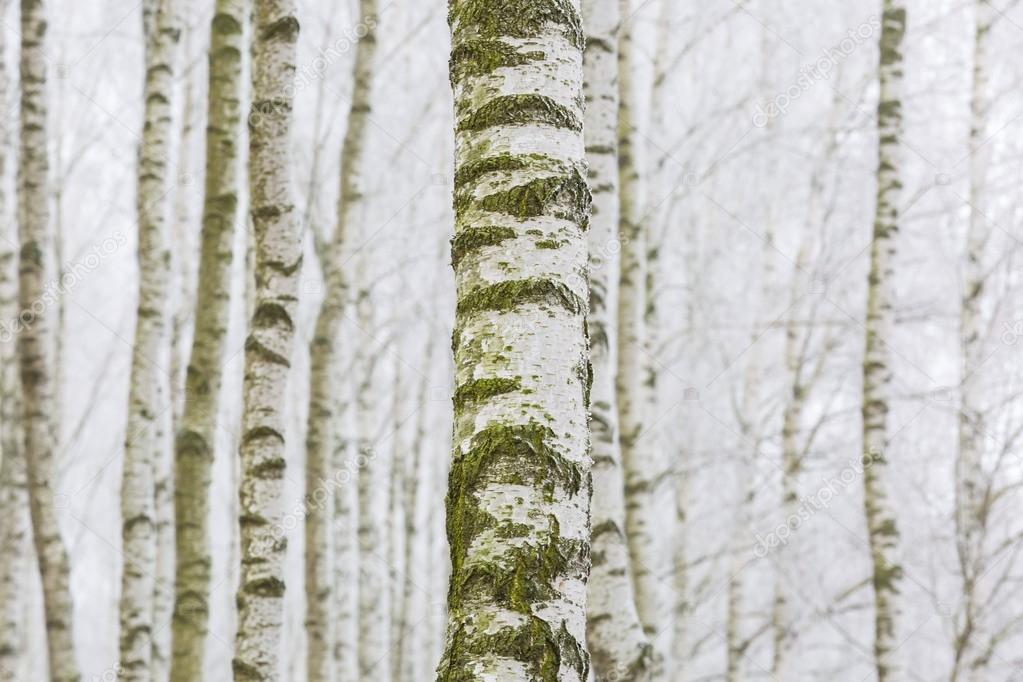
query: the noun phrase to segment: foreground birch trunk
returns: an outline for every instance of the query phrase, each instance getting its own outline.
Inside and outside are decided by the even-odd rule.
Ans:
[[[72,603],[69,584],[69,559],[58,528],[53,489],[55,439],[51,421],[54,404],[54,385],[50,363],[53,349],[52,323],[44,302],[44,292],[53,269],[47,268],[52,241],[49,185],[46,29],[46,9],[43,0],[21,0],[21,84],[18,218],[20,243],[18,351],[23,400],[24,453],[26,465],[34,543],[42,579],[50,679],[54,682],[66,682],[79,680],[72,638]]]
[[[617,37],[619,9],[617,0],[587,0],[582,4],[588,39],[584,58],[586,102],[585,136],[590,182],[593,194],[593,216],[589,227],[590,311],[587,319],[593,367],[590,422],[593,464],[592,535],[592,567],[587,594],[587,639],[593,659],[594,674],[600,679],[641,680],[650,678],[651,648],[636,610],[625,530],[624,484],[619,443],[614,357],[618,336],[614,317],[618,302],[619,251],[616,234],[619,220],[617,126],[619,98],[617,88]]]
[[[988,322],[983,313],[986,278],[989,272],[985,254],[992,230],[989,220],[990,200],[987,188],[992,146],[987,144],[991,132],[987,123],[991,105],[989,87],[990,33],[998,11],[987,2],[978,0],[974,3],[975,19],[974,56],[971,99],[969,205],[971,209],[967,238],[965,266],[960,318],[960,343],[962,362],[961,401],[958,428],[959,451],[956,466],[956,541],[962,590],[961,621],[957,627],[951,680],[980,680],[984,677],[983,669],[990,658],[979,639],[983,606],[978,584],[985,570],[983,554],[992,497],[986,482],[983,463],[985,435],[986,390],[980,370],[989,357],[984,337]]]
[[[258,0],[255,5],[252,58],[252,113],[249,120],[249,188],[255,240],[255,306],[246,343],[240,456],[242,467],[240,486],[241,573],[237,594],[238,622],[233,667],[235,680],[277,681],[280,677],[280,651],[283,617],[285,538],[282,499],[286,467],[284,403],[289,374],[295,324],[294,320],[302,258],[301,233],[295,213],[290,177],[290,139],[299,25],[293,0]]]
[[[900,642],[897,629],[899,614],[897,585],[902,572],[897,560],[898,538],[887,459],[887,417],[890,406],[892,377],[888,345],[895,326],[893,265],[899,221],[899,205],[902,194],[900,143],[903,130],[902,100],[904,91],[902,46],[906,25],[906,10],[902,0],[884,0],[880,44],[880,97],[878,111],[879,163],[877,174],[877,202],[872,244],[866,318],[866,342],[863,369],[862,415],[863,419],[864,505],[873,569],[872,578],[875,605],[875,636],[873,650],[878,682],[899,679],[900,674],[889,658]]]
[[[363,205],[362,174],[367,124],[370,112],[374,54],[376,50],[376,0],[361,0],[359,24],[367,30],[357,45],[353,69],[354,87],[348,115],[348,125],[341,149],[341,167],[337,225],[327,252],[321,255],[326,289],[325,298],[320,309],[310,350],[310,403],[307,435],[305,557],[306,595],[307,675],[310,682],[334,680],[334,634],[333,589],[351,592],[351,583],[342,582],[334,585],[328,553],[331,531],[331,510],[328,504],[315,501],[310,496],[332,478],[335,465],[332,455],[337,447],[335,418],[339,400],[338,389],[342,385],[334,373],[338,363],[342,322],[349,298],[349,278],[343,267],[351,229]],[[332,486],[336,506],[334,522],[349,528],[353,521],[350,511],[352,492],[350,487]],[[352,680],[348,661],[338,661],[340,672],[337,679]],[[340,552],[339,561],[350,562],[349,552]],[[352,603],[346,598],[340,606],[345,607]]]
[[[585,595],[590,549],[587,408],[590,378],[585,327],[587,300],[585,233],[589,210],[582,131],[582,62],[584,42],[578,0],[451,0],[449,15],[453,39],[451,70],[456,112],[455,235],[451,249],[457,284],[456,323],[453,342],[456,371],[454,449],[447,502],[452,568],[446,648],[438,669],[438,680],[541,680],[581,682],[589,675],[589,657],[585,648]]]
[[[120,675],[124,680],[151,680],[153,618],[157,565],[157,542],[155,513],[156,475],[164,446],[162,420],[169,391],[160,388],[170,378],[163,368],[169,348],[167,330],[167,300],[169,293],[169,240],[167,232],[168,158],[172,130],[176,49],[181,30],[174,0],[149,0],[144,8],[145,47],[144,126],[139,152],[137,202],[139,289],[129,397],[127,435],[121,491],[123,560],[120,608]]]
[[[195,329],[186,373],[183,412],[175,439],[175,603],[173,621],[171,679],[175,682],[192,682],[201,679],[205,657],[205,641],[208,627],[210,578],[212,561],[209,532],[209,492],[219,409],[222,371],[230,309],[231,276],[239,191],[238,145],[241,132],[242,62],[244,30],[249,11],[249,0],[218,0],[211,26],[205,180],[200,259],[195,304]]]

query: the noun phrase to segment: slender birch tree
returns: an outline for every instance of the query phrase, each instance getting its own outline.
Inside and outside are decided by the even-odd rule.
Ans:
[[[402,490],[404,512],[404,548],[398,628],[398,636],[395,643],[398,675],[394,678],[403,682],[420,679],[423,656],[423,631],[425,627],[421,620],[425,613],[421,603],[422,589],[417,589],[411,574],[422,566],[424,544],[421,539],[422,528],[420,522],[419,511],[423,490],[429,488],[420,482],[421,476],[425,476],[424,465],[424,451],[428,442],[427,421],[429,405],[430,376],[436,351],[435,338],[428,334],[424,355],[424,371],[419,380],[416,395],[416,419],[410,459],[405,471]],[[416,583],[420,580],[417,573]]]
[[[376,401],[377,393],[376,368],[379,352],[372,347],[375,336],[376,320],[369,269],[372,252],[366,240],[370,235],[363,225],[360,248],[354,257],[357,341],[355,351],[355,372],[357,379],[355,394],[356,467],[358,479],[358,636],[357,640],[359,679],[388,680],[390,672],[390,604],[389,583],[390,569],[386,560],[389,541],[387,533],[388,493],[389,487],[387,455],[384,449],[375,447],[374,438],[377,419]]]
[[[168,226],[169,156],[172,137],[177,47],[181,31],[180,17],[174,0],[148,0],[143,9],[145,38],[144,127],[139,149],[137,199],[139,291],[128,408],[128,420],[121,491],[123,556],[120,609],[120,675],[126,680],[151,680],[157,561],[157,541],[155,515],[155,478],[164,445],[160,423],[167,408],[159,402],[168,398],[169,386],[163,391],[160,386],[170,380],[164,364],[169,358],[167,324],[170,260]]]
[[[962,360],[961,402],[958,418],[958,455],[956,465],[956,542],[962,593],[961,622],[957,624],[952,680],[979,680],[985,657],[983,646],[978,640],[984,609],[978,583],[985,570],[983,553],[992,498],[985,480],[984,461],[985,421],[987,390],[980,369],[989,358],[984,336],[988,323],[984,315],[985,287],[990,265],[985,257],[992,230],[988,214],[991,205],[988,183],[992,145],[988,144],[991,133],[988,121],[991,107],[990,80],[991,31],[998,11],[987,2],[978,0],[974,4],[975,17],[971,93],[969,188],[970,219],[968,224],[960,318],[960,344]]]
[[[539,679],[580,682],[590,674],[586,646],[585,584],[589,568],[590,533],[589,516],[590,482],[587,418],[590,377],[585,324],[587,310],[586,241],[590,196],[586,181],[582,126],[583,34],[578,0],[452,0],[448,10],[453,39],[451,70],[456,112],[455,233],[452,249],[456,286],[454,449],[447,503],[447,526],[452,563],[446,648],[438,669],[438,680]]]
[[[618,330],[616,383],[621,449],[625,478],[626,530],[638,611],[646,633],[651,636],[661,632],[661,610],[664,605],[661,570],[664,562],[663,544],[658,536],[662,523],[662,510],[658,506],[657,489],[662,468],[654,440],[647,431],[646,415],[649,407],[646,354],[647,262],[646,231],[643,224],[644,189],[636,157],[634,112],[632,4],[629,0],[618,0],[623,24],[618,32],[618,74],[619,110],[617,122],[620,208],[619,219],[619,237],[621,249],[617,322]]]
[[[248,0],[217,0],[210,31],[208,106],[206,137],[206,167],[201,235],[201,247],[195,307],[195,327],[186,375],[183,410],[175,441],[174,497],[175,519],[175,602],[173,620],[171,677],[172,682],[193,682],[202,678],[210,607],[209,598],[212,559],[209,532],[209,493],[219,411],[222,370],[229,320],[233,253],[238,215],[239,170],[238,163],[243,87],[241,72],[245,27],[250,9]]]
[[[310,681],[336,679],[333,669],[335,640],[332,589],[350,591],[351,584],[339,583],[334,587],[328,554],[331,511],[327,505],[311,502],[309,496],[332,477],[331,471],[335,465],[332,454],[337,447],[335,412],[340,403],[338,389],[341,385],[332,372],[338,366],[342,322],[349,300],[349,276],[344,265],[352,229],[363,207],[362,182],[367,121],[370,115],[374,57],[376,52],[376,0],[361,0],[359,23],[366,31],[357,44],[353,72],[354,87],[348,114],[348,125],[342,145],[337,225],[327,251],[322,257],[326,295],[320,309],[310,350],[310,400],[307,436],[306,491],[308,506],[305,530],[306,552],[306,586],[307,676]],[[336,498],[351,497],[350,487],[334,486],[335,504],[351,510],[351,501]],[[341,518],[335,517],[335,523],[350,526],[354,519],[348,514]],[[341,670],[336,678],[349,679],[342,671],[350,669],[345,662],[338,662]],[[346,552],[339,560],[351,561]],[[347,598],[341,607],[351,609]]]
[[[617,129],[619,99],[617,77],[619,6],[617,0],[584,0],[583,9],[587,38],[584,60],[586,105],[585,138],[594,212],[589,227],[589,260],[590,312],[587,320],[593,368],[590,423],[593,465],[592,530],[592,567],[587,594],[588,642],[597,678],[613,676],[617,679],[641,680],[650,678],[652,651],[636,609],[625,529],[624,479],[622,471],[615,386],[615,352],[618,336],[614,317],[618,303],[619,249],[617,234],[619,219]]]
[[[18,273],[17,236],[10,203],[11,197],[8,176],[12,137],[9,123],[3,121],[0,125],[0,260],[0,682],[16,682],[20,677],[26,633],[22,624],[25,605],[24,584],[29,574],[28,534],[29,526],[25,468],[19,414],[21,405],[15,332],[18,315]],[[5,33],[0,34],[0,107],[7,111],[11,101]],[[11,4],[7,0],[1,0],[0,17],[6,17]]]
[[[50,679],[54,682],[71,682],[79,679],[72,634],[72,602],[69,584],[69,559],[58,527],[53,486],[55,470],[55,438],[51,417],[54,401],[54,385],[50,363],[53,348],[52,321],[44,299],[48,278],[53,271],[49,264],[52,242],[48,147],[48,120],[46,33],[47,27],[46,6],[43,0],[21,0],[20,105],[21,132],[20,137],[18,211],[19,237],[19,290],[18,349],[23,407],[24,451],[34,543],[42,579]]]
[[[887,466],[887,416],[890,409],[892,374],[888,344],[895,326],[893,261],[895,256],[902,191],[900,142],[903,132],[903,42],[906,26],[906,9],[902,0],[883,0],[879,71],[880,95],[878,110],[879,163],[877,174],[877,198],[868,286],[862,406],[865,515],[871,554],[875,613],[874,660],[879,682],[898,679],[900,675],[890,657],[900,642],[897,629],[900,613],[898,603],[898,583],[902,573],[897,557],[899,536],[891,492],[891,474]]]
[[[249,188],[255,239],[255,307],[246,344],[240,455],[242,466],[240,485],[241,573],[237,594],[238,624],[233,665],[235,680],[280,680],[280,650],[283,616],[285,539],[282,500],[286,467],[284,403],[290,368],[302,252],[301,235],[290,183],[290,139],[299,25],[293,0],[261,0],[256,5],[252,55],[252,113],[249,120]]]

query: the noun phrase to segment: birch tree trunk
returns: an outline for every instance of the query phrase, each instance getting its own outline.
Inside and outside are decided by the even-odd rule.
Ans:
[[[412,577],[412,570],[416,571],[416,582],[421,580],[420,566],[424,566],[423,549],[429,550],[420,537],[422,529],[418,521],[423,489],[428,487],[420,484],[420,477],[428,475],[423,465],[423,454],[428,441],[427,422],[429,404],[430,376],[435,354],[435,337],[429,333],[424,354],[424,373],[420,378],[416,395],[416,425],[411,450],[411,458],[403,480],[404,532],[404,570],[401,576],[401,599],[398,637],[396,643],[398,658],[398,673],[396,680],[411,682],[420,679],[422,664],[424,639],[422,634],[426,626],[420,621],[427,613],[422,607],[423,589],[417,589]]]
[[[54,404],[54,389],[50,363],[53,349],[52,322],[43,297],[48,278],[54,272],[48,263],[52,240],[48,148],[46,27],[46,9],[43,0],[21,0],[21,79],[19,181],[18,205],[20,254],[19,259],[19,322],[18,347],[24,416],[23,420],[25,456],[34,543],[42,579],[50,679],[54,682],[78,681],[79,677],[73,644],[72,625],[72,603],[69,585],[69,559],[58,528],[52,480],[55,473],[55,445],[51,417]]]
[[[585,592],[590,550],[590,475],[587,424],[590,377],[585,324],[587,310],[586,237],[590,198],[586,182],[582,122],[583,35],[578,0],[451,0],[449,15],[453,38],[451,73],[456,111],[455,235],[451,251],[457,286],[456,326],[453,338],[456,375],[454,449],[447,503],[447,526],[452,563],[446,648],[438,669],[438,680],[548,680],[580,682],[587,679]]]
[[[233,667],[235,680],[278,681],[285,584],[283,566],[287,543],[282,529],[283,515],[282,498],[286,468],[284,403],[292,350],[299,279],[302,261],[301,232],[295,213],[290,177],[290,139],[299,25],[293,0],[260,0],[256,4],[253,44],[253,104],[249,124],[249,177],[251,212],[255,235],[255,307],[246,344],[241,450],[242,474],[240,484],[241,574],[237,593],[238,621]]]
[[[12,326],[18,317],[16,236],[11,222],[4,220],[3,233],[0,237],[0,350],[0,682],[15,682],[19,679],[26,634],[23,619],[25,584],[29,574],[28,535],[28,503],[25,475],[25,465],[21,442],[22,434],[19,417],[21,387],[18,379],[16,345]],[[7,136],[4,132],[0,154],[0,179],[6,180]],[[9,193],[5,182],[0,191],[0,214],[6,218]],[[6,103],[6,68],[0,76],[3,80],[1,101]]]
[[[879,65],[880,97],[878,111],[879,163],[877,174],[877,201],[868,285],[862,407],[863,422],[864,502],[873,569],[872,578],[875,602],[875,621],[874,658],[879,682],[900,679],[900,674],[889,658],[899,643],[897,627],[900,613],[897,601],[897,585],[902,573],[897,559],[898,535],[887,465],[887,426],[892,378],[888,346],[895,325],[893,266],[899,222],[899,206],[902,195],[900,144],[903,128],[902,101],[904,88],[902,46],[906,25],[906,10],[902,0],[884,0]]]
[[[648,636],[652,637],[662,633],[660,609],[665,605],[659,570],[663,568],[663,543],[659,542],[658,530],[662,525],[662,515],[657,503],[660,464],[653,439],[648,436],[645,417],[649,406],[645,356],[646,345],[647,267],[646,231],[641,223],[645,200],[637,162],[633,113],[634,91],[632,78],[633,60],[632,22],[626,22],[618,31],[619,114],[617,123],[620,203],[619,234],[621,245],[618,316],[618,344],[616,384],[621,447],[625,478],[626,532],[639,617]],[[632,17],[630,0],[618,0],[622,18]]]
[[[196,31],[192,1],[186,0],[181,7],[183,34],[183,56],[179,57],[184,81],[180,124],[176,131],[177,171],[171,233],[172,243],[180,247],[170,249],[172,301],[170,355],[169,411],[165,417],[170,442],[164,457],[158,466],[155,485],[157,559],[152,664],[153,680],[163,682],[169,679],[171,663],[171,642],[173,631],[175,558],[174,501],[174,463],[176,434],[181,424],[184,401],[185,368],[188,362],[190,330],[192,323],[197,268],[192,265],[193,241],[192,185],[194,180],[192,158],[195,100],[194,74],[191,60],[193,52],[191,45]]]
[[[952,680],[982,680],[984,653],[978,639],[982,606],[978,582],[984,571],[983,559],[990,495],[984,480],[985,388],[979,371],[987,359],[984,336],[986,325],[983,310],[987,264],[985,256],[992,229],[987,216],[990,203],[986,189],[992,146],[987,144],[990,132],[987,122],[991,105],[989,87],[990,34],[997,10],[982,0],[974,2],[975,20],[974,51],[971,97],[969,204],[971,208],[967,237],[960,319],[960,343],[962,362],[961,400],[958,425],[959,451],[956,466],[956,535],[962,593],[961,622],[957,624]]]
[[[164,445],[160,423],[166,407],[158,401],[168,399],[169,390],[160,390],[169,377],[164,364],[168,357],[167,300],[169,293],[169,236],[167,232],[168,159],[172,130],[177,44],[182,30],[174,0],[148,0],[143,13],[147,16],[145,42],[144,128],[139,150],[137,204],[139,289],[129,397],[127,434],[121,492],[123,558],[120,609],[120,675],[126,680],[151,680],[153,618],[157,563],[157,542],[155,512],[156,474]]]
[[[375,357],[371,346],[374,338],[375,321],[368,275],[369,245],[363,241],[359,253],[355,257],[357,340],[355,352],[355,370],[359,378],[355,398],[356,464],[358,480],[358,657],[359,679],[371,679],[387,682],[390,674],[390,568],[386,559],[388,542],[386,518],[388,511],[388,470],[385,451],[375,447],[376,406]],[[359,236],[364,240],[368,234],[364,228]]]
[[[333,497],[332,537],[333,541],[333,610],[335,615],[332,644],[332,654],[335,679],[339,682],[356,682],[358,678],[357,630],[358,596],[356,519],[357,491],[354,479],[357,473],[353,468],[351,458],[353,439],[346,434],[337,437],[335,430],[335,441],[331,455],[335,476],[344,476]],[[349,394],[338,399],[334,411],[337,430],[351,427]]]
[[[617,78],[619,8],[617,0],[585,0],[582,7],[588,36],[584,59],[586,103],[585,140],[593,198],[593,214],[589,229],[589,262],[590,312],[587,320],[593,368],[590,423],[593,465],[592,532],[592,567],[587,594],[587,639],[593,659],[594,674],[600,679],[641,680],[650,678],[652,650],[637,613],[625,533],[625,504],[615,385],[615,352],[618,336],[614,316],[618,303],[619,249],[617,234],[619,220],[617,128],[619,98]]]
[[[171,675],[172,682],[194,682],[202,678],[209,613],[209,595],[212,558],[209,531],[209,493],[220,402],[220,391],[230,309],[232,261],[238,212],[239,171],[238,166],[242,90],[241,73],[244,31],[249,11],[249,0],[218,0],[211,26],[205,182],[195,326],[186,375],[183,411],[175,439],[174,498],[175,520],[175,602],[173,620]]]
[[[10,124],[3,124],[0,128],[0,270],[0,682],[16,682],[21,676],[21,666],[24,654],[25,634],[23,619],[25,583],[29,576],[28,532],[29,528],[25,465],[19,415],[21,407],[21,389],[18,373],[15,326],[18,315],[18,263],[16,226],[11,216],[8,174],[11,146]],[[6,111],[10,105],[10,81],[5,49],[7,33],[0,35],[0,106]],[[11,4],[6,0],[0,2],[0,17],[6,17]]]
[[[333,374],[338,362],[342,322],[349,298],[348,274],[343,268],[351,228],[362,207],[362,171],[367,121],[371,111],[373,61],[376,50],[376,0],[360,0],[360,25],[366,27],[366,34],[358,41],[353,69],[354,88],[348,115],[348,125],[341,149],[341,174],[337,225],[327,253],[322,254],[326,294],[319,313],[310,350],[310,400],[307,442],[306,486],[308,495],[333,477],[330,470],[336,466],[331,456],[338,446],[335,441],[335,411],[340,403],[337,389],[341,384]],[[329,505],[312,503],[307,510],[305,531],[306,553],[306,587],[307,673],[309,681],[334,680],[334,634],[333,589],[350,591],[351,582],[332,584],[334,578],[327,553],[331,531]],[[350,527],[353,522],[350,512],[351,489],[337,485],[334,489],[335,523]],[[349,679],[351,669],[345,661],[338,661],[340,679]],[[340,561],[351,561],[345,551]],[[341,606],[351,608],[347,597]]]

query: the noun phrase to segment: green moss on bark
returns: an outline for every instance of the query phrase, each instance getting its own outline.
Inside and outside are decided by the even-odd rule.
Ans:
[[[498,68],[520,66],[533,61],[542,60],[545,56],[543,52],[519,52],[515,47],[501,40],[489,39],[479,39],[477,40],[467,40],[453,48],[450,63],[450,74],[453,82],[469,76],[476,76],[488,74]]]
[[[536,94],[515,94],[492,98],[461,120],[457,128],[458,132],[485,130],[497,126],[536,124],[546,124],[556,128],[566,128],[577,132],[582,130],[582,122],[573,111],[549,97]]]
[[[574,46],[582,49],[585,44],[581,18],[569,0],[503,0],[497,3],[486,0],[451,0],[448,19],[458,43],[473,35],[488,39],[498,39],[504,37],[529,38],[539,37],[553,25],[559,27]]]
[[[470,404],[478,404],[492,397],[517,391],[521,389],[521,380],[517,377],[507,378],[497,377],[474,380],[461,385],[455,390],[453,401],[455,410],[460,411]]]
[[[452,265],[457,268],[462,259],[472,252],[487,246],[497,246],[507,240],[515,238],[516,233],[513,228],[502,226],[482,226],[478,227],[468,227],[461,230],[451,241],[451,251]]]
[[[538,278],[507,281],[491,285],[480,287],[459,299],[456,310],[457,317],[462,320],[468,315],[483,311],[508,311],[525,304],[539,304],[562,308],[574,314],[581,314],[585,309],[585,304],[567,285],[553,280]]]
[[[530,671],[530,680],[538,682],[558,682],[560,669],[563,664],[569,666],[579,674],[579,679],[587,679],[589,671],[589,658],[581,642],[571,635],[563,623],[556,628],[546,621],[531,615],[525,624],[518,627],[503,628],[495,633],[483,634],[481,624],[470,621],[462,623],[453,635],[454,640],[448,651],[453,652],[453,657],[442,660],[438,673],[438,682],[474,682],[480,678],[474,669],[480,658],[489,655],[523,661]]]
[[[588,226],[589,210],[591,198],[586,182],[576,170],[565,174],[538,178],[516,186],[475,199],[467,192],[455,193],[455,210],[460,215],[472,207],[483,211],[507,214],[522,219],[544,216],[549,216],[574,222],[584,229]]]

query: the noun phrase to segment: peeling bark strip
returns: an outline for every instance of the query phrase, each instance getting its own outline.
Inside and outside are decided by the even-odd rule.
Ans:
[[[159,421],[164,415],[169,387],[160,389],[169,378],[163,368],[169,352],[167,329],[167,302],[169,291],[169,236],[167,231],[168,159],[172,129],[175,65],[182,23],[174,0],[148,0],[143,10],[145,41],[144,127],[139,149],[137,200],[139,287],[136,327],[132,363],[121,496],[123,559],[120,607],[120,678],[143,682],[151,679],[157,561],[157,542],[155,514],[155,476],[161,456],[157,454],[164,445]]]
[[[52,240],[49,192],[48,127],[46,32],[46,12],[43,0],[21,0],[20,107],[21,128],[18,176],[19,270],[19,310],[32,312],[18,338],[18,348],[24,412],[24,444],[34,542],[42,580],[50,678],[54,682],[71,682],[79,679],[72,638],[72,604],[69,586],[69,560],[58,528],[52,483],[55,470],[54,453],[55,445],[51,420],[54,404],[54,384],[49,361],[53,344],[51,319],[48,310],[39,308],[49,277],[48,263]]]
[[[355,565],[351,540],[354,521],[352,491],[348,486],[333,486],[335,528],[331,529],[331,506],[313,501],[313,495],[341,469],[332,459],[338,447],[337,428],[340,383],[334,373],[341,350],[340,337],[343,317],[349,302],[349,276],[343,267],[351,230],[363,205],[362,176],[365,153],[366,128],[371,110],[377,19],[376,0],[361,0],[359,24],[367,29],[357,44],[353,72],[354,86],[342,148],[337,226],[327,252],[321,255],[327,293],[319,312],[310,351],[310,398],[307,436],[305,556],[306,591],[307,679],[311,682],[334,680],[346,682],[357,680],[354,650],[356,601],[349,577]],[[332,530],[335,537],[335,561],[339,564],[336,574],[332,573],[328,552]]]
[[[649,680],[652,670],[652,650],[637,613],[625,533],[624,481],[619,440],[615,374],[612,351],[618,341],[615,317],[618,303],[619,258],[616,243],[619,217],[617,123],[619,102],[617,77],[618,55],[615,34],[618,29],[619,9],[617,0],[583,0],[583,12],[587,35],[584,64],[586,80],[585,138],[593,198],[593,213],[589,233],[590,288],[588,326],[593,368],[593,381],[590,423],[593,455],[592,567],[587,594],[587,638],[597,679]]]
[[[277,681],[280,677],[280,649],[283,614],[285,539],[279,531],[283,520],[282,498],[286,463],[284,458],[285,430],[283,408],[290,368],[299,275],[302,259],[300,229],[296,221],[290,181],[290,142],[296,51],[299,28],[294,0],[258,0],[255,5],[252,56],[253,106],[249,121],[249,185],[255,241],[255,306],[246,343],[241,445],[242,477],[240,483],[241,574],[237,593],[238,623],[233,664],[235,680]]]
[[[210,576],[212,561],[208,523],[209,495],[224,354],[229,321],[233,247],[237,220],[239,179],[238,143],[241,132],[242,63],[244,28],[250,10],[248,0],[218,0],[210,31],[208,118],[206,133],[206,166],[200,260],[195,304],[196,322],[185,382],[185,398],[181,422],[175,441],[175,602],[173,620],[171,681],[194,682],[201,679],[205,655],[205,641],[208,627]]]
[[[590,204],[582,136],[582,34],[578,0],[451,0],[449,16],[453,38],[451,74],[456,106],[456,233],[452,247],[458,292],[454,341],[456,377],[454,452],[447,503],[447,528],[452,560],[446,649],[438,669],[438,680],[530,680],[579,682],[588,678],[589,660],[585,647],[585,595],[590,553],[589,509],[590,481],[586,414],[590,377],[584,319],[587,311],[585,234]]]
[[[879,68],[880,98],[878,110],[879,162],[877,174],[877,201],[868,284],[862,409],[863,421],[864,503],[872,559],[875,602],[875,630],[874,653],[879,682],[897,679],[899,674],[890,657],[899,645],[897,626],[900,613],[897,602],[898,583],[903,571],[897,561],[898,535],[887,466],[887,425],[892,377],[887,344],[895,327],[893,265],[899,221],[898,209],[902,195],[900,139],[903,131],[902,99],[904,93],[902,44],[906,27],[906,11],[902,0],[884,0]]]

